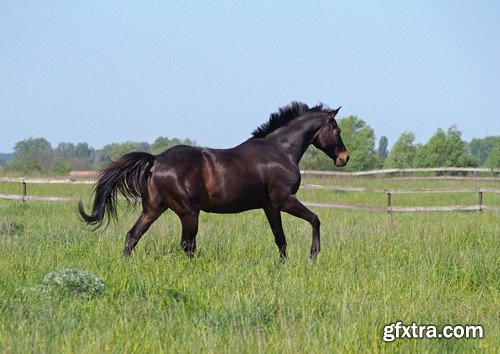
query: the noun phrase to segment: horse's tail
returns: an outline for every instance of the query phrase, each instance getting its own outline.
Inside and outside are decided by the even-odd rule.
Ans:
[[[95,196],[92,209],[92,213],[89,216],[85,211],[81,199],[78,205],[78,210],[79,214],[84,221],[90,225],[96,225],[97,228],[101,226],[107,217],[108,223],[111,218],[117,219],[117,205],[118,193],[122,194],[128,202],[136,203],[141,197],[146,198],[148,194],[148,181],[152,174],[151,169],[156,158],[154,155],[143,152],[132,152],[109,164],[101,171],[93,192]]]

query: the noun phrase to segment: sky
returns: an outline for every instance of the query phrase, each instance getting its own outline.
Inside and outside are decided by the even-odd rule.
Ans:
[[[500,134],[500,0],[389,1],[65,1],[0,1],[0,152],[10,152],[18,141],[31,137],[45,137],[55,147],[60,142],[86,142],[98,149],[111,142],[144,141],[151,143],[159,136],[191,138],[203,146],[222,148],[234,146],[247,139],[255,128],[268,119],[270,113],[294,100],[314,105],[321,102],[333,107],[343,106],[338,117],[355,115],[374,128],[377,140],[384,134],[392,145],[405,130],[415,132],[417,142],[425,142],[440,128],[446,129],[454,124],[462,131],[464,140]]]

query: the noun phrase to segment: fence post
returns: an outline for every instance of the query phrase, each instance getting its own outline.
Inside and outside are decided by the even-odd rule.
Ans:
[[[27,187],[26,180],[23,179],[22,186],[22,201],[25,202],[26,202],[27,192]]]
[[[389,219],[392,226],[393,219],[392,214],[392,206],[391,208],[392,202],[392,193],[389,191],[387,191],[387,212],[389,216]]]
[[[483,211],[483,191],[481,190],[478,191],[479,203],[479,211]]]

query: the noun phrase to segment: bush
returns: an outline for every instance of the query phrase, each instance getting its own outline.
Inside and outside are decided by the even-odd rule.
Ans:
[[[25,173],[36,172],[41,172],[42,168],[38,162],[33,158],[26,159],[15,156],[10,162],[5,165],[5,170],[11,172],[21,172]]]
[[[34,289],[37,293],[53,295],[57,297],[74,296],[78,296],[84,299],[89,299],[99,297],[104,293],[105,285],[102,279],[86,271],[67,268],[49,273],[44,278],[42,284]]]
[[[61,159],[57,159],[52,169],[53,172],[59,174],[68,174],[71,170],[71,166],[68,162]]]

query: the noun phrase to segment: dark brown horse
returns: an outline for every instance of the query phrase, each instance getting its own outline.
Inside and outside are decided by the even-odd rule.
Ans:
[[[124,253],[129,255],[142,236],[161,214],[170,208],[178,215],[182,224],[181,248],[191,257],[195,251],[200,211],[219,213],[236,213],[252,209],[263,209],[271,227],[281,258],[286,259],[286,242],[281,219],[281,211],[308,221],[312,226],[312,236],[311,257],[315,257],[320,250],[320,222],[317,215],[304,206],[295,196],[300,185],[301,177],[298,164],[310,143],[332,158],[336,166],[345,166],[349,157],[340,135],[340,129],[334,119],[340,108],[333,111],[320,105],[310,108],[305,103],[293,102],[270,116],[269,121],[263,124],[253,132],[253,137],[232,149],[213,149],[178,145],[156,156],[142,152],[135,152],[125,155],[102,170],[94,191],[95,196],[91,215],[86,214],[81,201],[78,207],[80,216],[89,224],[101,226],[105,218],[117,217],[117,197],[120,192],[130,201],[142,200],[142,214],[126,235]]]

